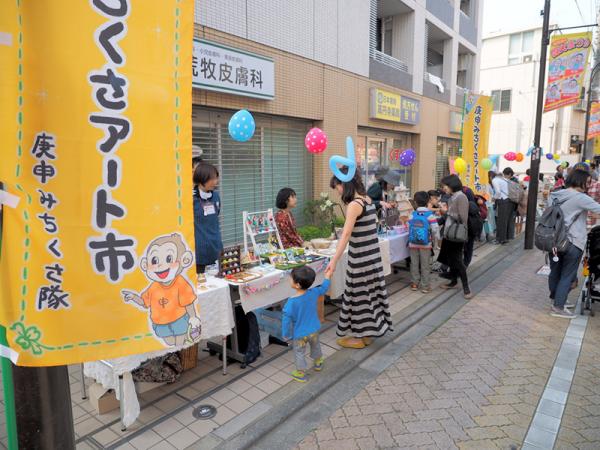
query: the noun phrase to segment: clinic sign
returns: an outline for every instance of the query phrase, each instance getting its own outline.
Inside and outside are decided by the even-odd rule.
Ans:
[[[376,88],[370,88],[370,118],[383,120],[412,125],[418,125],[420,118],[420,101],[416,99],[396,94]]]
[[[193,87],[213,91],[270,100],[274,99],[275,93],[275,85],[274,64],[273,59],[230,47],[217,43],[199,39],[194,39],[193,44],[192,71],[192,81]]]

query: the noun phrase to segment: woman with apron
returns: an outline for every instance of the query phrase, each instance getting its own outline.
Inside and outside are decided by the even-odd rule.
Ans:
[[[194,188],[194,217],[196,260],[196,273],[205,273],[206,266],[214,264],[219,257],[223,247],[220,229],[219,217],[221,208],[220,196],[216,190],[219,180],[219,173],[216,167],[205,162],[201,162],[194,170],[193,178]]]

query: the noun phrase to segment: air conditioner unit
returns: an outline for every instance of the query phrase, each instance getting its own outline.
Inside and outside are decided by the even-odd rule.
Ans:
[[[574,106],[574,109],[577,111],[581,111],[585,112],[587,109],[587,105],[585,100],[584,99],[580,99]]]
[[[529,63],[533,61],[533,55],[527,55],[523,56],[523,63]]]

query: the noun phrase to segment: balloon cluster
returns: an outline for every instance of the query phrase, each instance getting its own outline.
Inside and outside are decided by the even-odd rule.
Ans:
[[[512,152],[508,152],[504,154],[504,158],[508,161],[514,161],[521,162],[525,159],[523,153],[519,152],[518,153]]]

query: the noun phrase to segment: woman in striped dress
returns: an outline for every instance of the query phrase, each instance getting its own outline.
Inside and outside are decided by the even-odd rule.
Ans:
[[[334,176],[331,180],[331,188],[337,190],[347,208],[346,219],[341,238],[339,240],[336,253],[326,270],[331,275],[349,243],[348,260],[346,274],[346,285],[342,300],[342,306],[338,323],[337,334],[343,337],[337,341],[340,346],[350,348],[363,348],[371,343],[373,338],[384,335],[391,328],[391,320],[378,238],[376,208],[368,197],[358,170],[353,180],[349,182],[342,182]]]

